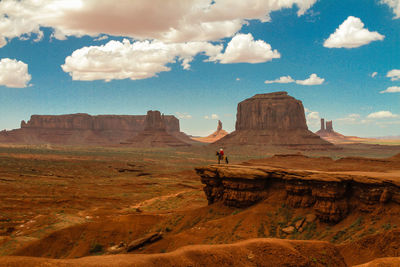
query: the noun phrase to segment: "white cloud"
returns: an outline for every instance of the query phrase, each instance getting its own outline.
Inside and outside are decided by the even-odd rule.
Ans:
[[[289,76],[283,76],[277,79],[273,80],[267,80],[263,83],[269,84],[276,83],[290,83],[295,82],[292,78],[292,77],[288,75]]]
[[[236,81],[240,81],[240,78],[236,78]]]
[[[100,0],[1,0],[0,5],[0,40],[0,44],[4,44],[4,40],[32,34],[42,35],[40,27],[48,27],[53,29],[53,37],[62,40],[69,36],[75,36],[80,37],[85,35],[96,36],[103,34],[115,36],[123,36],[141,40],[146,39],[155,39],[166,42],[211,41],[233,36],[250,20],[269,21],[271,12],[287,8],[298,7],[298,16],[302,15],[318,0],[250,0],[246,1],[234,0],[171,0],[167,1],[163,0],[120,0],[117,5],[114,1]]]
[[[396,19],[400,18],[400,0],[381,0],[381,3],[386,4],[391,8],[392,8],[395,15],[394,19]]]
[[[312,73],[307,79],[303,80],[295,80],[290,76],[283,76],[277,79],[273,80],[267,80],[264,82],[265,84],[280,83],[296,83],[302,85],[318,85],[322,84],[325,80],[325,79],[318,77],[317,74]]]
[[[384,90],[379,93],[396,93],[400,92],[400,86],[393,86],[389,87],[385,90]]]
[[[30,80],[31,80],[31,76],[28,72],[28,65],[21,61],[18,61],[14,59],[4,58],[0,60],[0,85],[13,88],[22,88],[27,87]]]
[[[378,73],[377,72],[373,72],[373,74],[372,72],[370,76],[373,78],[375,78],[376,77]]]
[[[210,116],[208,115],[204,116],[204,119],[212,119],[216,120],[220,118],[219,117],[217,114],[211,114]]]
[[[104,45],[96,46],[84,47],[75,51],[65,59],[65,64],[61,66],[63,70],[71,75],[73,80],[81,80],[85,81],[100,80],[110,81],[116,79],[126,79],[128,78],[132,80],[143,79],[155,76],[160,72],[170,71],[166,64],[180,61],[184,69],[190,69],[190,63],[197,54],[202,53],[210,57],[214,56],[221,51],[222,46],[203,42],[198,42],[167,44],[159,41],[139,41],[131,43],[129,40],[125,39],[121,42],[113,40]]]
[[[321,118],[319,112],[313,111],[308,111],[310,112],[306,112],[306,118],[308,126],[313,127],[317,127],[321,124],[320,123]]]
[[[352,113],[353,114],[348,114],[346,117],[337,119],[336,121],[340,122],[349,123],[354,123],[361,117],[360,114]]]
[[[210,61],[218,61],[223,64],[234,63],[260,63],[270,61],[275,58],[280,58],[280,53],[276,50],[272,50],[271,45],[261,40],[254,41],[254,39],[251,33],[247,34],[236,34],[231,40],[228,44],[224,52],[219,54],[214,57],[210,58]]]
[[[105,40],[109,38],[107,35],[102,35],[104,36],[101,36],[97,38],[94,39],[94,41],[100,41]]]
[[[400,80],[400,69],[394,69],[388,72],[386,77],[391,78],[391,82],[392,81]]]
[[[364,28],[364,24],[358,17],[349,16],[339,27],[335,32],[330,35],[328,39],[323,43],[324,47],[331,48],[355,48],[364,45],[368,44],[373,41],[382,40],[386,37],[382,35],[377,32],[370,32],[368,29]]]
[[[296,80],[297,85],[298,84],[305,85],[318,85],[322,84],[325,80],[325,79],[319,77],[314,73],[312,74],[311,74],[309,78],[304,80]]]
[[[180,119],[191,119],[192,117],[193,116],[185,112],[184,113],[176,112],[177,117]]]
[[[379,112],[372,113],[367,116],[367,118],[371,119],[375,119],[392,118],[397,117],[397,115],[395,114],[393,114],[389,111],[377,111]]]

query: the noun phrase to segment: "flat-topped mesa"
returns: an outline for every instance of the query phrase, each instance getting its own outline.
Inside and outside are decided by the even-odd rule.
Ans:
[[[91,145],[117,145],[144,130],[146,126],[153,128],[165,129],[167,133],[178,136],[178,139],[190,139],[180,132],[179,121],[174,115],[162,115],[162,121],[158,111],[153,111],[151,116],[143,115],[98,115],[94,116],[84,113],[60,115],[32,115],[28,122],[22,121],[20,129],[9,131],[4,131],[0,133],[0,142],[7,143],[34,144],[49,144],[82,145],[88,144]]]
[[[78,114],[55,115],[32,115],[28,122],[22,121],[21,124],[21,128],[61,129],[80,130],[117,130],[134,131],[139,132],[145,128],[145,123],[146,115],[97,115],[95,116],[83,113],[76,113]],[[180,132],[179,121],[174,115],[164,115],[165,126],[168,132]]]
[[[323,140],[308,130],[303,106],[302,102],[288,95],[286,91],[264,94],[258,94],[239,103],[237,109],[237,115],[235,131],[215,143],[219,145],[246,144],[256,145],[263,144],[293,146],[318,146],[325,148],[332,145]]]
[[[358,209],[364,212],[371,212],[391,203],[400,205],[400,185],[398,178],[388,179],[377,178],[366,176],[317,171],[307,171],[276,168],[263,165],[212,165],[205,167],[196,168],[196,172],[201,178],[201,182],[205,185],[204,190],[209,204],[220,202],[227,206],[240,207],[248,207],[270,197],[281,199],[293,208],[313,208],[318,218],[322,221],[337,223],[346,217],[349,212]]]
[[[277,93],[263,94],[258,94],[239,103],[238,106],[236,126],[235,128],[237,131],[244,130],[270,130],[274,131],[297,130],[302,129],[307,130],[306,119],[305,120],[304,108],[302,102],[288,95],[287,92],[275,92]]]

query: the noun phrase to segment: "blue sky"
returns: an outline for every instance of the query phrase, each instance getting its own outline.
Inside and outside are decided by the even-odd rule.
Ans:
[[[0,129],[17,129],[21,120],[28,120],[31,114],[63,114],[76,113],[103,114],[144,114],[151,109],[180,117],[181,129],[191,135],[205,135],[215,130],[219,118],[228,132],[234,130],[237,103],[256,94],[283,90],[303,102],[311,131],[318,130],[320,117],[333,121],[335,130],[345,135],[372,136],[400,135],[400,17],[400,1],[357,0],[335,1],[331,0],[283,1],[254,0],[248,1],[178,1],[121,1],[120,7],[98,4],[93,0],[22,1],[4,0],[0,2],[0,121]],[[287,83],[276,83],[282,76]]]

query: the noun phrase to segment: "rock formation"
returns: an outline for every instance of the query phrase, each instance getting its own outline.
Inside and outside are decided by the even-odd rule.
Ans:
[[[258,94],[239,103],[237,109],[237,117],[235,131],[216,142],[219,145],[251,144],[256,145],[263,144],[293,146],[301,146],[328,147],[332,145],[307,129],[304,109],[302,102],[290,96],[285,92],[276,92],[267,94]]]
[[[210,135],[206,137],[194,137],[191,139],[205,143],[211,143],[215,142],[229,134],[222,128],[222,123],[219,119],[217,129],[215,132]]]
[[[337,223],[346,217],[348,213],[355,209],[365,212],[371,212],[386,205],[400,204],[400,184],[397,176],[392,178],[376,176],[372,172],[369,176],[361,175],[330,172],[276,168],[265,165],[246,165],[211,165],[207,167],[196,168],[196,171],[201,178],[201,182],[205,185],[204,190],[209,204],[220,202],[228,206],[239,207],[247,207],[265,199],[271,194],[284,196],[287,204],[294,208],[313,208],[317,217],[322,221]],[[396,162],[398,168],[400,165],[400,161]]]
[[[145,115],[102,115],[92,116],[87,114],[77,113],[79,114],[57,115],[32,115],[28,122],[22,121],[20,129],[0,132],[0,143],[42,144],[47,143],[53,144],[82,145],[88,144],[93,145],[115,145],[135,135],[144,130],[146,117]],[[179,121],[175,116],[165,114],[164,119],[166,131],[171,134],[185,138],[184,134],[180,132]]]
[[[322,117],[321,122],[321,128],[320,130],[316,132],[316,134],[323,138],[327,137],[344,138],[345,138],[345,136],[341,134],[334,131],[333,129],[333,125],[332,121],[325,121]]]
[[[151,111],[151,110],[147,112],[145,120],[145,125],[144,130],[135,136],[121,143],[127,145],[142,147],[162,147],[167,146],[171,147],[184,146],[189,146],[189,144],[179,139],[167,131],[167,122],[164,115],[157,111]]]

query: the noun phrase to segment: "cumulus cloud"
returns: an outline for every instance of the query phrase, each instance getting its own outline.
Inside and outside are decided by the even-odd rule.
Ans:
[[[400,87],[398,86],[392,86],[390,87],[389,87],[385,90],[384,90],[379,93],[396,93],[400,92]]]
[[[14,59],[4,58],[0,60],[0,85],[13,88],[22,88],[27,87],[30,80],[31,80],[31,76],[28,72],[28,65],[21,61],[18,61]]]
[[[212,119],[216,120],[220,118],[219,117],[217,114],[211,114],[210,116],[208,115],[204,116],[204,119]]]
[[[370,76],[373,78],[375,78],[376,77],[378,73],[377,72],[373,72]]]
[[[65,64],[61,66],[63,70],[71,75],[73,80],[80,80],[84,81],[101,80],[110,81],[116,79],[129,79],[134,80],[152,77],[161,72],[169,71],[170,69],[167,64],[180,61],[184,69],[190,69],[190,63],[195,55],[202,53],[212,58],[222,50],[222,46],[203,42],[176,43],[168,44],[158,41],[139,41],[131,43],[129,40],[125,39],[121,42],[113,40],[104,45],[96,46],[84,47],[75,51],[65,59]]]
[[[387,4],[390,8],[392,8],[395,15],[394,19],[396,19],[400,18],[400,0],[381,0],[382,5],[383,4]]]
[[[377,32],[370,32],[368,29],[364,28],[364,23],[358,18],[353,16],[349,16],[336,30],[335,32],[330,35],[328,39],[323,43],[324,47],[331,48],[354,48],[362,46],[368,44],[373,41],[383,40],[385,36],[380,34]]]
[[[280,58],[280,53],[276,50],[272,50],[271,45],[270,45],[262,40],[254,40],[253,36],[249,33],[250,34],[238,34],[234,36],[228,44],[224,52],[219,54],[214,57],[210,58],[210,61],[218,61],[223,64],[234,63],[260,63],[270,61],[275,58]]]
[[[387,77],[392,79],[390,80],[393,81],[400,80],[400,69],[394,69],[392,70],[387,73]]]
[[[277,79],[273,80],[267,80],[263,83],[269,84],[276,83],[296,83],[302,85],[318,85],[322,84],[325,80],[325,79],[318,77],[317,74],[311,74],[308,79],[302,80],[295,80],[290,76],[283,76]]]
[[[0,5],[0,44],[4,44],[7,39],[33,34],[42,35],[41,27],[48,27],[53,29],[53,37],[62,40],[69,36],[75,36],[79,37],[84,35],[97,36],[103,34],[130,37],[137,39],[155,39],[166,42],[211,41],[233,36],[250,20],[269,21],[271,12],[287,8],[298,7],[298,16],[303,15],[318,0],[250,0],[246,1],[234,0],[193,0],[189,1],[181,0],[134,0],[120,0],[116,5],[114,1],[98,0],[1,0]]]
[[[175,113],[179,119],[191,119],[192,117],[193,116],[185,112],[183,113],[177,112]]]
[[[368,119],[376,119],[393,118],[398,116],[395,114],[393,114],[389,111],[377,111],[379,112],[372,113],[367,116]]]
[[[320,123],[321,118],[319,112],[315,111],[308,111],[310,112],[306,112],[306,120],[309,127],[317,127],[321,124]]]
[[[293,80],[291,76],[287,75],[289,76],[283,76],[277,79],[273,80],[267,80],[263,83],[269,84],[276,83],[291,83],[296,81],[294,80]]]
[[[325,79],[319,77],[314,73],[312,74],[311,74],[309,78],[304,80],[296,80],[297,85],[298,84],[305,85],[318,85],[322,84],[325,80]]]

